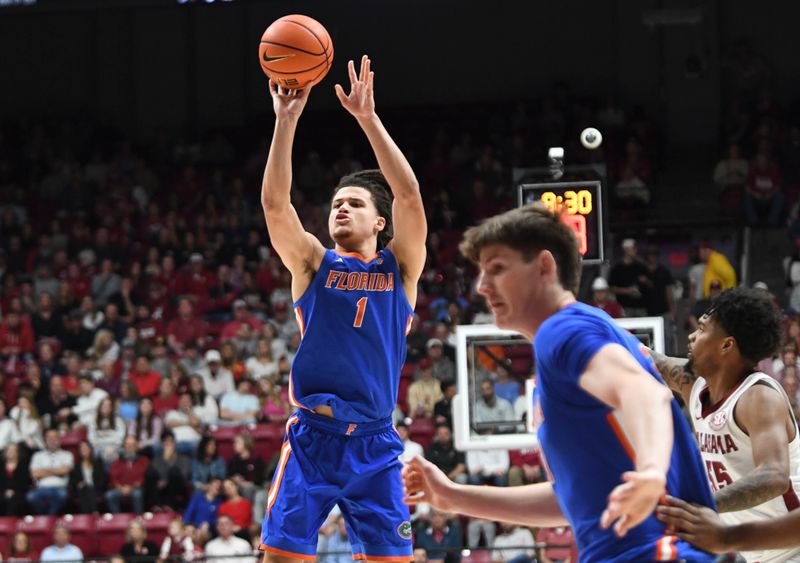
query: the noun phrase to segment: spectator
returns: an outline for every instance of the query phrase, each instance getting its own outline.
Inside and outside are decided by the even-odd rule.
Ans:
[[[220,404],[220,424],[232,426],[237,426],[255,423],[261,409],[258,399],[251,391],[252,383],[249,378],[244,377],[237,382],[235,391],[226,392],[222,397]]]
[[[738,144],[733,143],[728,146],[728,150],[726,156],[717,163],[714,170],[713,177],[714,182],[718,188],[721,196],[727,192],[743,188],[748,177],[749,165],[748,161],[741,156],[741,149]]]
[[[109,299],[120,291],[121,285],[121,277],[114,272],[114,266],[112,261],[106,258],[102,260],[100,270],[96,275],[92,277],[91,286],[92,295],[98,306],[103,307],[108,303]]]
[[[432,563],[459,563],[461,542],[460,531],[455,521],[449,521],[444,513],[438,510],[432,510],[430,519],[431,525],[421,533],[416,536],[416,546],[424,548],[428,556],[428,561]]]
[[[508,477],[508,482],[509,486],[520,486],[524,484],[530,484],[539,482],[544,480],[540,454],[537,449],[525,449],[523,450],[513,450],[509,451],[509,456],[510,466]]]
[[[409,331],[406,338],[406,348],[407,352],[406,361],[409,364],[415,364],[426,355],[426,345],[429,338],[421,329],[422,322],[419,315],[414,315]]]
[[[91,295],[86,295],[81,299],[80,308],[82,318],[81,320],[82,326],[93,334],[97,332],[104,318],[104,314],[98,310],[95,302]]]
[[[20,449],[17,443],[10,443],[4,449],[2,458],[4,463],[0,472],[0,515],[7,516],[21,516],[21,504],[32,483],[28,464],[20,458]]]
[[[54,344],[50,341],[44,341],[39,344],[38,349],[38,354],[39,358],[37,362],[42,374],[44,380],[49,380],[52,376],[64,374],[66,370],[65,366],[57,359],[54,348]]]
[[[665,316],[668,323],[675,322],[675,306],[674,295],[672,290],[673,278],[668,268],[659,262],[659,251],[657,247],[649,246],[646,252],[644,277],[641,281],[640,287],[643,301],[647,315],[652,316]]]
[[[46,291],[39,294],[37,309],[31,320],[31,325],[33,332],[37,339],[57,337],[61,324],[61,320],[56,313],[52,295]]]
[[[183,369],[185,374],[194,374],[199,372],[206,367],[206,362],[203,356],[200,355],[197,345],[193,342],[188,342],[185,347],[183,355],[181,357],[178,363]]]
[[[642,177],[641,178],[633,167],[627,165],[622,168],[619,179],[614,188],[614,192],[615,198],[621,207],[628,209],[636,209],[645,207],[649,205],[651,198],[650,189]]]
[[[205,435],[201,440],[197,449],[197,457],[192,462],[192,480],[195,490],[205,491],[211,479],[222,479],[226,478],[226,469],[225,462],[218,452],[216,439],[212,436]]]
[[[248,541],[234,535],[234,525],[232,519],[226,515],[219,515],[217,525],[219,536],[206,544],[204,552],[206,556],[216,563],[241,563],[243,559],[241,556],[253,554],[253,550]]]
[[[113,401],[108,397],[101,400],[94,420],[88,429],[88,440],[94,449],[96,456],[103,460],[108,468],[117,457],[119,445],[123,442],[126,432],[126,426],[121,417],[115,414]]]
[[[69,473],[69,488],[72,498],[77,499],[79,513],[84,514],[96,513],[98,508],[97,497],[105,492],[108,481],[108,476],[103,461],[96,458],[93,449],[87,440],[81,440],[78,447],[78,458],[77,463]]]
[[[800,370],[800,360],[797,355],[797,351],[793,344],[784,345],[784,346],[779,357],[774,360],[772,366],[772,373],[778,381],[782,380],[787,367],[792,368],[792,367],[796,370]]]
[[[261,418],[267,422],[280,423],[286,422],[292,413],[292,408],[284,391],[270,379],[263,378],[258,381],[259,391],[259,396],[261,403]]]
[[[710,242],[704,241],[699,245],[699,255],[701,260],[706,266],[704,275],[703,296],[707,298],[710,296],[710,287],[713,280],[719,280],[721,284],[721,290],[729,289],[736,286],[737,282],[735,271],[726,257],[722,254],[712,249]]]
[[[185,346],[191,342],[198,346],[203,346],[207,333],[207,328],[205,322],[195,316],[194,312],[194,308],[189,298],[184,297],[179,300],[178,307],[178,316],[170,322],[167,327],[167,343],[175,352],[180,354],[183,350]]]
[[[567,527],[557,527],[555,528],[544,528],[540,529],[536,537],[537,543],[554,547],[547,547],[541,551],[541,555],[542,563],[577,563],[577,557],[573,558],[574,546],[575,542],[571,528]]]
[[[0,453],[10,444],[15,444],[21,441],[22,437],[15,421],[8,417],[6,398],[0,396]],[[0,384],[0,391],[2,391],[2,384]]]
[[[44,437],[46,449],[36,452],[33,456],[30,463],[30,472],[37,488],[28,492],[26,496],[28,503],[32,505],[37,514],[58,514],[66,501],[67,495],[68,476],[74,465],[72,454],[60,448],[60,439],[57,429],[48,429],[45,433]]]
[[[103,322],[97,327],[101,330],[107,330],[111,332],[115,341],[117,342],[121,342],[126,338],[128,331],[128,324],[120,317],[119,308],[115,303],[109,303],[105,305]]]
[[[443,425],[438,425],[436,429],[436,433],[433,441],[425,452],[425,458],[435,465],[441,470],[453,481],[463,484],[467,483],[468,477],[466,472],[465,457],[464,453],[456,450],[452,441],[452,434],[449,426]]]
[[[774,228],[779,225],[783,208],[784,196],[782,189],[782,181],[776,165],[772,163],[767,155],[759,154],[754,158],[754,163],[747,176],[744,204],[746,218],[749,225],[754,226],[766,225]]]
[[[33,550],[31,542],[26,533],[19,531],[13,534],[10,544],[9,555],[7,559],[8,563],[30,563],[39,560],[39,554]]]
[[[83,372],[79,377],[79,388],[80,394],[71,410],[73,415],[77,417],[79,424],[85,428],[91,427],[92,421],[96,415],[99,405],[103,399],[109,397],[109,394],[104,390],[95,387],[95,381],[91,374],[87,372]]]
[[[495,378],[494,383],[495,391],[498,397],[504,399],[513,405],[521,393],[521,386],[518,380],[512,378],[509,369],[509,363],[501,362],[496,362],[494,370]]]
[[[635,239],[627,238],[622,241],[623,258],[611,268],[609,279],[610,288],[619,303],[623,308],[627,316],[634,317],[644,316],[645,312],[640,285],[646,273],[644,264],[637,257],[637,247]]]
[[[415,418],[432,418],[435,404],[443,398],[440,381],[434,378],[433,371],[433,366],[431,361],[428,357],[421,359],[418,365],[418,379],[411,384],[408,389],[408,403],[409,413]]]
[[[121,395],[122,379],[123,378],[119,377],[114,364],[106,364],[100,368],[100,379],[96,381],[96,387],[106,392],[108,396],[115,400],[119,399]]]
[[[203,423],[196,413],[196,407],[192,407],[192,396],[187,392],[180,394],[177,409],[168,412],[165,418],[165,426],[172,432],[177,443],[178,451],[192,455],[196,448],[201,438],[201,434],[203,427]]]
[[[233,444],[234,454],[228,463],[227,471],[229,477],[237,486],[243,496],[254,503],[259,492],[263,494],[267,490],[262,487],[265,477],[265,469],[263,460],[259,456],[255,456],[253,452],[254,445],[252,437],[248,434],[238,434],[234,439]]]
[[[245,367],[248,376],[257,381],[263,378],[274,379],[278,374],[278,362],[274,360],[270,343],[268,339],[262,337],[257,340],[256,355],[247,359]]]
[[[6,318],[0,324],[0,359],[6,360],[13,358],[23,361],[29,360],[34,349],[34,336],[33,331],[28,321],[22,318],[18,312],[11,310],[7,312]]]
[[[344,518],[341,514],[332,518],[330,522],[324,526],[319,535],[317,547],[317,553],[319,554],[317,558],[318,563],[352,563],[352,558],[351,554],[352,550],[346,527]]]
[[[605,278],[601,277],[597,277],[593,280],[592,287],[592,299],[589,304],[603,310],[613,318],[621,318],[626,315],[621,305],[614,299],[612,299],[609,293],[609,285]]]
[[[241,325],[246,324],[255,332],[260,331],[262,324],[256,317],[249,313],[247,304],[243,299],[238,299],[233,302],[233,319],[225,324],[220,335],[220,339],[224,341],[234,339],[238,333]]]
[[[535,541],[530,529],[513,524],[504,522],[500,523],[501,529],[501,533],[497,535],[493,543],[492,560],[493,563],[531,563],[536,560],[535,555]]]
[[[197,373],[203,378],[205,391],[218,401],[225,393],[234,391],[235,387],[232,373],[221,365],[222,359],[220,353],[216,350],[208,350],[205,355],[205,360],[208,365]]]
[[[398,434],[404,446],[404,452],[399,457],[400,461],[407,462],[418,455],[424,457],[424,450],[420,444],[414,441],[409,438],[409,427],[404,421],[395,425]]]
[[[179,517],[170,522],[167,535],[163,541],[159,553],[159,561],[163,562],[168,561],[175,561],[179,562],[192,561],[197,555],[192,537],[191,530],[185,528],[183,522]]]
[[[78,547],[70,543],[70,532],[67,526],[63,523],[59,522],[55,526],[53,534],[54,544],[44,549],[40,556],[40,561],[45,562],[51,562],[83,561],[83,553]]]
[[[59,332],[58,338],[62,346],[62,350],[80,353],[82,353],[90,347],[92,343],[93,333],[82,325],[82,319],[83,315],[80,310],[74,309],[67,316],[64,321],[63,326]]]
[[[231,372],[233,376],[234,382],[238,382],[245,374],[245,370],[244,363],[238,358],[236,346],[233,341],[223,341],[220,346],[221,364],[223,368]]]
[[[135,435],[130,435],[125,438],[121,457],[112,464],[110,474],[110,489],[104,494],[110,513],[122,513],[121,500],[129,500],[133,513],[142,514],[144,507],[144,480],[150,464],[149,460],[140,453],[140,445]]]
[[[477,400],[475,407],[475,420],[480,423],[491,422],[516,421],[512,405],[504,399],[497,397],[495,391],[493,382],[488,379],[484,379],[481,383],[481,398]]]
[[[152,370],[150,366],[150,361],[147,354],[139,354],[136,359],[135,368],[130,371],[127,379],[136,385],[139,397],[148,397],[152,398],[157,395],[161,379],[161,375],[156,371]]]
[[[127,561],[134,563],[155,563],[159,552],[157,545],[152,541],[147,539],[147,531],[144,522],[138,518],[129,522],[126,534],[127,541],[120,549],[120,554]]]
[[[222,534],[221,526],[223,517],[229,517],[233,526],[233,532],[246,534],[252,521],[252,506],[250,501],[240,495],[239,490],[233,479],[227,479],[223,481],[223,490],[226,500],[220,505],[217,516],[218,532]]]
[[[433,413],[434,417],[434,422],[438,425],[445,424],[452,429],[452,401],[457,392],[457,386],[454,380],[452,381],[445,381],[441,383],[441,389],[443,398],[435,404]]]
[[[68,394],[64,381],[64,377],[56,375],[51,377],[48,386],[49,393],[43,394],[37,393],[36,405],[38,414],[42,416],[44,426],[66,426],[72,413],[72,409],[76,404],[75,399]],[[72,374],[80,370],[80,359],[74,356],[70,356],[67,361],[68,368]]]
[[[444,343],[439,338],[431,338],[426,342],[427,358],[431,361],[433,372],[433,376],[439,381],[449,381],[455,379],[455,366],[452,360],[447,357],[444,352]]]
[[[21,442],[27,450],[31,451],[43,448],[45,444],[43,437],[43,425],[42,421],[39,417],[36,407],[26,395],[20,395],[16,406],[11,409],[10,417],[16,426]]]
[[[95,360],[99,366],[116,363],[119,358],[121,349],[118,343],[114,341],[113,333],[109,330],[105,329],[98,329],[95,335],[92,347],[87,350],[87,356]]]
[[[162,433],[164,429],[162,419],[154,413],[153,401],[149,398],[145,397],[140,400],[138,413],[136,419],[128,423],[127,428],[127,434],[136,437],[142,453],[148,457],[152,457],[159,454],[161,445],[160,441]]]
[[[415,546],[413,550],[413,563],[427,563],[429,562],[426,549],[422,547]]]
[[[491,484],[495,486],[504,486],[508,485],[509,454],[507,450],[471,450],[466,453],[466,465],[469,475],[468,479],[470,484],[478,485],[487,484]]]
[[[163,510],[177,510],[185,498],[190,476],[191,466],[190,458],[176,451],[176,443],[174,435],[169,431],[165,431],[162,436],[162,452],[160,456],[154,457],[145,476],[146,496],[149,500],[150,504]]]
[[[159,385],[158,395],[153,398],[153,409],[155,414],[159,417],[163,418],[168,411],[176,409],[178,405],[178,397],[175,384],[171,378],[163,378]],[[178,364],[173,363],[171,367],[171,371],[177,368]]]
[[[222,479],[213,477],[208,480],[205,490],[196,490],[192,496],[186,509],[183,513],[183,520],[185,524],[193,526],[203,537],[207,537],[216,532],[216,526],[218,509],[222,502],[220,495]]]
[[[120,397],[117,403],[118,412],[120,417],[127,422],[135,421],[138,415],[139,397],[137,388],[134,382],[130,381],[125,381],[120,388]]]

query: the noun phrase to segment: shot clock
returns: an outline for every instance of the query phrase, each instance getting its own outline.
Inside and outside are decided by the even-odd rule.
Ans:
[[[582,182],[571,182],[523,184],[519,186],[519,202],[520,206],[539,201],[552,210],[560,211],[563,222],[573,229],[579,244],[579,249],[585,264],[599,264],[604,260],[603,237],[603,212],[601,186],[600,181],[586,181]]]

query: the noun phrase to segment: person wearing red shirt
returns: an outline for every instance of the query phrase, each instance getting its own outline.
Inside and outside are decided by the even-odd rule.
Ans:
[[[139,397],[148,397],[152,398],[157,395],[161,380],[161,376],[158,372],[151,370],[148,356],[144,354],[139,354],[133,368],[128,375],[128,380],[134,383],[138,391]]]
[[[149,348],[156,345],[159,340],[163,341],[164,333],[162,320],[152,319],[150,312],[150,308],[145,304],[141,304],[136,309],[133,322],[133,326],[137,332],[138,338],[141,343]]]
[[[177,410],[178,406],[178,397],[175,391],[175,383],[169,378],[163,378],[160,383],[158,395],[153,398],[153,406],[155,414],[163,418],[169,410]]]
[[[200,319],[195,317],[193,306],[189,298],[184,297],[179,300],[178,311],[178,316],[169,323],[167,329],[167,344],[174,350],[180,354],[183,350],[185,345],[191,341],[197,343],[200,348],[204,348],[207,329],[205,322]]]
[[[240,495],[236,483],[230,479],[226,479],[223,484],[223,491],[227,500],[221,504],[218,510],[217,517],[226,516],[230,517],[234,524],[234,532],[247,531],[252,522],[252,507],[251,502]]]
[[[182,287],[184,292],[192,297],[197,305],[197,309],[203,311],[209,299],[209,292],[216,284],[216,276],[205,269],[202,253],[194,253],[190,255],[188,271],[184,272],[182,276]]]
[[[558,527],[556,528],[541,528],[537,534],[536,540],[538,544],[552,545],[558,547],[547,547],[541,551],[541,559],[543,563],[577,563],[577,549],[571,528],[567,527]]]
[[[609,289],[609,285],[605,278],[601,277],[596,277],[592,284],[593,297],[590,303],[593,306],[604,310],[607,314],[613,318],[621,318],[626,315],[621,305],[615,300],[610,298]]]
[[[233,302],[233,309],[234,319],[225,324],[220,336],[220,340],[224,341],[229,340],[233,340],[237,335],[240,327],[244,324],[250,325],[254,332],[260,332],[262,323],[251,314],[249,313],[246,302],[240,298]]]
[[[73,262],[67,268],[66,280],[70,285],[74,299],[79,302],[84,297],[91,294],[91,281],[89,277],[82,272],[79,265]]]
[[[519,486],[525,484],[530,484],[543,481],[545,476],[543,475],[541,459],[539,452],[535,449],[526,449],[522,450],[513,450],[509,452],[510,469],[508,475],[508,482],[509,486]]]
[[[9,311],[7,316],[0,326],[0,356],[5,358],[14,356],[15,357],[32,354],[34,347],[34,336],[33,331],[29,322],[21,317],[16,311]]]
[[[161,259],[161,272],[153,278],[153,282],[165,287],[168,295],[179,295],[183,293],[183,276],[179,275],[175,267],[174,257],[168,253]]]
[[[143,486],[146,472],[150,463],[148,458],[139,454],[139,446],[137,438],[129,434],[125,439],[123,445],[123,451],[120,458],[113,462],[110,472],[109,489],[105,494],[106,502],[111,513],[121,513],[121,500],[129,497],[134,513],[139,514],[143,513]]]

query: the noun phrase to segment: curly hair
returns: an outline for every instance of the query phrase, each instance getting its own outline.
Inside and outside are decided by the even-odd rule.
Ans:
[[[724,291],[714,299],[705,315],[712,319],[729,335],[735,339],[742,356],[754,364],[776,352],[781,338],[781,320],[778,311],[774,308],[769,296],[762,291],[749,288],[739,287]]]
[[[334,196],[343,187],[359,187],[367,190],[370,194],[379,216],[385,219],[384,229],[377,234],[377,246],[378,250],[386,247],[393,237],[392,207],[393,197],[390,187],[383,174],[379,169],[369,169],[345,175],[339,181],[334,190]]]

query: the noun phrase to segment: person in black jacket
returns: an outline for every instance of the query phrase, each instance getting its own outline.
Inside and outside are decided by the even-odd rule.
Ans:
[[[78,449],[78,461],[70,472],[69,479],[69,488],[72,499],[77,499],[79,513],[88,514],[98,512],[97,499],[102,497],[108,482],[108,475],[103,462],[95,458],[92,447],[87,440],[81,440]]]
[[[16,443],[10,443],[3,452],[2,467],[0,474],[0,515],[11,516],[21,516],[26,493],[32,484],[30,473],[27,461],[20,459],[20,449]]]
[[[159,553],[158,546],[152,541],[147,539],[147,532],[143,521],[137,518],[129,523],[127,530],[126,535],[128,541],[120,548],[120,554],[127,561],[138,563],[153,563],[158,559]]]

